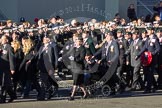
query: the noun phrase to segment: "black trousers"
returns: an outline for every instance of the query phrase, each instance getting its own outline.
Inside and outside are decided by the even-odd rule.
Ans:
[[[49,94],[53,92],[52,88],[50,87],[55,86],[53,87],[58,88],[58,85],[55,79],[54,80],[54,75],[49,75],[49,74],[44,72],[40,72],[40,78],[41,92],[41,97],[44,98],[45,98],[46,92],[47,90],[49,93]]]
[[[125,64],[122,64],[118,66],[117,69],[116,73],[118,77],[119,81],[119,84],[121,88],[126,85],[126,82],[123,76],[124,71],[125,67]]]
[[[126,65],[126,82],[128,87],[131,87],[133,80],[133,67],[130,65]]]
[[[136,65],[138,66],[134,66],[133,69],[133,77],[132,88],[135,89],[136,89],[136,88],[139,83],[142,89],[144,87],[144,83],[140,74],[141,65]]]
[[[16,96],[16,94],[13,89],[13,84],[11,79],[11,75],[10,71],[3,71],[3,73],[1,73],[0,81],[1,79],[0,83],[1,81],[1,93],[0,94],[2,103],[3,102],[5,102],[7,93],[9,95],[11,99],[14,99]]]
[[[162,87],[162,65],[159,65],[157,69],[158,76],[159,76],[157,80],[158,85],[161,89]]]
[[[151,66],[147,66],[143,67],[144,69],[145,74],[144,75],[145,79],[147,84],[145,89],[147,90],[151,90],[152,85],[155,89],[157,85],[156,86],[156,81],[154,75],[154,73],[155,69],[153,65],[149,65]]]

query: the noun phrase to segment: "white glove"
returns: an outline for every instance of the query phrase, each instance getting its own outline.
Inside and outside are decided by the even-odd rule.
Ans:
[[[63,50],[61,50],[59,54],[62,54],[63,52]]]
[[[66,47],[66,50],[70,50],[68,49],[70,48],[68,44]]]
[[[87,44],[84,46],[87,48],[89,48],[89,45]]]
[[[72,56],[71,56],[68,58],[72,61],[74,61],[74,57]]]
[[[57,59],[59,60],[57,61],[62,61],[62,57],[61,57]]]

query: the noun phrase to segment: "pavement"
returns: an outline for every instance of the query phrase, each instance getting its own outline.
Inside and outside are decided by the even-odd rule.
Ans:
[[[17,94],[19,98],[13,101],[15,102],[11,103],[0,104],[0,108],[162,108],[162,90],[159,90],[154,93],[144,94],[143,95],[143,91],[125,91],[125,92],[121,94],[117,94],[114,96],[103,97],[100,93],[101,92],[98,93],[94,96],[90,98],[86,99],[82,99],[80,95],[81,94],[77,94],[74,101],[68,101],[69,95],[70,97],[70,92],[72,85],[72,80],[68,80],[64,81],[59,81],[59,86],[60,86],[58,94],[56,96],[52,97],[52,99],[44,101],[38,101],[36,100],[36,96],[37,92],[34,90],[30,92],[30,97],[27,99],[21,99],[21,97],[20,93]]]
[[[68,92],[69,94],[69,89],[65,89],[63,88],[59,90],[59,95],[58,95],[54,97],[50,100],[42,101],[36,101],[36,92],[34,92],[34,91],[30,93],[30,98],[26,99],[21,99],[20,97],[12,103],[2,104],[0,104],[0,108],[162,108],[162,90],[159,90],[154,93],[144,94],[143,95],[143,91],[127,91],[122,94],[118,94],[112,97],[111,96],[107,97],[104,97],[100,95],[97,95],[93,97],[86,99],[82,99],[80,95],[76,96],[74,101],[68,101],[68,96],[69,98]]]

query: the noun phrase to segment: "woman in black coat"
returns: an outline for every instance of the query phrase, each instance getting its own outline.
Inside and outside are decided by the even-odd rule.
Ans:
[[[73,75],[73,80],[74,80],[72,92],[70,97],[69,100],[74,100],[74,95],[77,88],[77,86],[79,86],[83,92],[84,94],[83,98],[86,98],[87,96],[86,89],[85,91],[84,84],[84,62],[85,58],[84,60],[86,53],[86,51],[83,45],[82,46],[83,40],[81,37],[79,37],[75,40],[74,44],[76,45],[74,45],[73,54],[68,58],[70,59],[72,64],[71,63]]]
[[[21,73],[21,79],[23,86],[23,92],[22,96],[23,98],[27,98],[29,95],[29,93],[31,89],[31,84],[33,84],[38,92],[39,94],[40,92],[40,87],[37,80],[37,75],[36,77],[37,73],[36,62],[35,58],[36,60],[35,54],[36,56],[34,49],[34,44],[32,40],[30,39],[25,39],[23,43],[23,46],[24,58],[20,65],[19,70]]]
[[[14,51],[15,65],[15,73],[13,75],[14,91],[16,92],[17,84],[19,83],[21,75],[20,77],[20,73],[19,69],[21,62],[23,59],[23,53],[21,47],[21,45],[19,41],[16,40],[11,42],[11,46],[13,47]]]

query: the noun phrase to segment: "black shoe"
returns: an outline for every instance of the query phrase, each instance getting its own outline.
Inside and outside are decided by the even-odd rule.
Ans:
[[[29,98],[29,95],[26,95],[22,94],[20,98],[25,99]]]
[[[10,103],[14,101],[14,98],[12,98],[8,100],[8,103]]]
[[[118,93],[121,94],[125,92],[125,89],[122,89],[122,88],[118,90]]]
[[[37,98],[37,101],[45,101],[45,98]]]
[[[7,102],[5,101],[0,100],[0,104],[3,104]]]
[[[54,88],[54,89],[50,94],[49,92],[49,97],[48,95],[47,99],[50,99],[58,93],[58,87]]]
[[[114,89],[113,92],[112,90],[108,96],[112,97],[116,95],[116,91]]]
[[[153,93],[157,92],[156,91],[156,89],[154,88],[150,91]]]
[[[75,98],[70,96],[68,100],[71,101],[75,100],[73,99]]]
[[[8,101],[8,103],[10,103],[14,101],[16,98],[17,100],[17,96],[13,96],[15,97],[11,97]]]
[[[145,94],[150,93],[151,93],[151,90],[145,90],[143,93]]]
[[[2,99],[4,98],[0,99],[0,103],[3,104],[1,103],[6,103],[6,99]]]
[[[47,98],[48,100],[52,98],[53,96],[53,94],[49,94]]]
[[[156,89],[162,89],[162,85],[161,84],[157,86],[159,87]]]
[[[127,88],[126,86],[125,91],[131,91],[132,88],[128,87]]]
[[[45,95],[43,95],[39,93],[37,97],[37,101],[44,101],[45,99]]]
[[[57,94],[58,94],[58,87],[55,87],[53,93],[52,94],[53,96]]]
[[[83,99],[87,99],[88,95],[85,95],[84,94]]]
[[[131,91],[137,91],[137,89],[135,88],[131,88]]]

